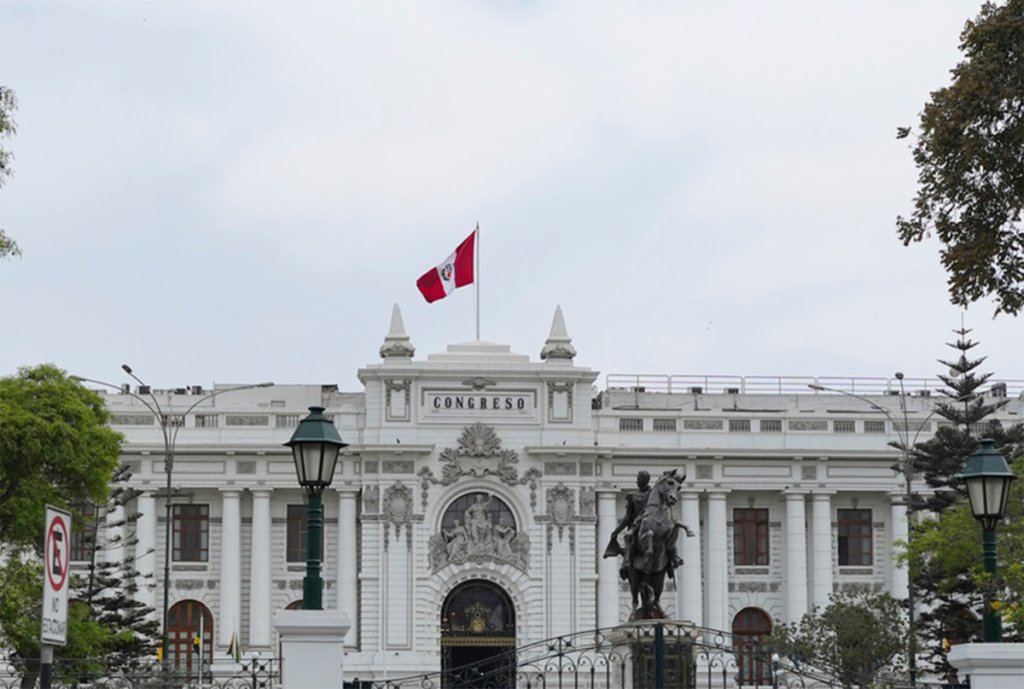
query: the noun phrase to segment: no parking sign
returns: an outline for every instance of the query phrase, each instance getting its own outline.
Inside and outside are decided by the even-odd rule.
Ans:
[[[43,604],[41,630],[41,643],[62,646],[66,644],[67,628],[67,614],[70,560],[71,514],[64,510],[47,505],[44,549]]]

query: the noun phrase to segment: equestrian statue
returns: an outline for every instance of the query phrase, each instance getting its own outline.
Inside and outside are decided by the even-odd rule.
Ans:
[[[681,529],[690,537],[695,536],[690,528],[672,518],[672,506],[677,502],[679,491],[686,476],[674,469],[663,473],[651,488],[649,471],[639,471],[637,478],[638,491],[627,498],[626,513],[613,532],[603,557],[623,556],[620,577],[629,582],[632,600],[632,611],[630,621],[639,620],[662,619],[666,616],[660,608],[660,597],[664,587],[665,577],[674,578],[676,569],[683,563],[677,552],[678,533]],[[624,545],[619,544],[618,535],[624,531]]]

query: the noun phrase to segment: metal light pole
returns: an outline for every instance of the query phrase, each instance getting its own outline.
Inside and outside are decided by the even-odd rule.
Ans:
[[[908,517],[908,541],[910,537],[909,515],[912,502],[912,485],[914,470],[910,448],[915,445],[925,422],[938,412],[933,409],[920,423],[914,435],[913,440],[909,440],[909,425],[903,372],[897,372],[893,375],[899,381],[901,405],[903,418],[902,428],[889,410],[858,394],[809,383],[808,388],[817,391],[835,393],[858,399],[885,416],[895,430],[899,439],[902,458],[900,468],[905,480],[905,507]],[[908,672],[911,686],[916,688],[916,645],[915,607],[913,585],[908,562],[907,572],[908,626]]]
[[[275,384],[270,382],[220,389],[202,396],[180,414],[182,423],[173,423],[171,410],[165,411],[150,387],[134,374],[129,365],[125,364],[121,368],[138,383],[142,394],[148,396],[148,400],[144,397],[120,386],[103,381],[79,376],[70,376],[76,380],[101,385],[129,395],[143,404],[159,423],[164,446],[164,470],[166,475],[165,504],[165,551],[163,581],[163,596],[161,646],[164,666],[169,663],[168,634],[172,512],[171,498],[174,493],[172,486],[173,467],[176,441],[178,432],[184,424],[184,418],[200,404],[224,393],[259,388],[270,387]]]
[[[969,457],[963,472],[958,476],[966,485],[973,515],[981,523],[983,531],[983,563],[985,572],[991,576],[991,582],[984,596],[983,625],[983,639],[985,643],[1002,642],[1001,616],[992,609],[992,595],[997,569],[997,559],[995,531],[997,523],[1003,519],[1008,501],[1009,486],[1016,477],[1010,470],[1004,456],[995,448],[993,439],[981,439],[978,447]]]
[[[310,415],[301,421],[290,439],[285,445],[291,448],[300,485],[306,490],[308,498],[307,519],[307,572],[303,582],[303,610],[322,610],[321,545],[322,511],[322,491],[332,483],[339,451],[348,444],[342,441],[332,421],[323,414],[326,408],[319,406],[310,406]]]

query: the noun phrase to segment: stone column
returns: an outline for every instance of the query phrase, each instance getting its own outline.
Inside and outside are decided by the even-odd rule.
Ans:
[[[615,557],[603,558],[603,553],[618,522],[616,511],[616,503],[617,491],[611,489],[597,490],[598,532],[597,555],[599,559],[598,564],[598,627],[603,628],[612,627],[620,624],[618,562],[619,558]]]
[[[897,561],[897,554],[906,548],[895,545],[896,541],[908,542],[908,520],[907,507],[904,494],[900,493],[891,495],[891,512],[892,532],[890,560],[890,594],[897,599],[907,599],[909,579],[908,571],[905,565],[900,565]]]
[[[220,612],[217,637],[219,646],[227,647],[230,643],[232,634],[240,632],[241,570],[241,553],[240,532],[241,528],[240,509],[240,490],[233,489],[221,489],[222,509],[220,581],[219,586]]]
[[[255,650],[269,649],[271,645],[271,567],[270,544],[271,525],[270,506],[271,490],[253,490],[252,494],[253,500],[250,570],[249,637],[249,647]]]
[[[138,541],[135,547],[136,567],[139,574],[136,580],[137,590],[135,596],[136,600],[154,609],[153,616],[156,620],[161,613],[157,606],[157,598],[155,584],[155,574],[157,561],[163,559],[163,552],[156,553],[156,533],[157,525],[155,500],[152,493],[146,492],[138,496],[136,505],[139,517],[136,523],[136,536]]]
[[[712,629],[728,631],[731,627],[729,618],[728,595],[728,561],[727,536],[726,491],[708,491],[708,498],[706,551],[707,549],[707,626]]]
[[[339,488],[338,497],[338,548],[337,552],[338,586],[337,602],[339,612],[345,614],[352,623],[345,637],[345,646],[354,646],[357,642],[358,626],[358,561],[357,538],[357,501],[358,489],[345,490]]]
[[[680,533],[679,552],[684,561],[683,566],[676,572],[677,600],[678,616],[699,626],[704,626],[702,562],[699,491],[684,491],[681,495],[681,521],[695,533],[695,537],[687,537],[684,531]]]
[[[829,596],[833,590],[833,561],[831,519],[831,494],[827,492],[815,492],[812,496],[812,605],[824,609],[829,603]]]
[[[786,622],[797,622],[808,610],[807,551],[805,513],[805,492],[787,492],[785,496],[786,504],[786,566],[785,575],[786,597]]]

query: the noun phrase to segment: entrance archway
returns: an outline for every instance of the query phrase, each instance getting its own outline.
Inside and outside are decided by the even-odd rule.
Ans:
[[[764,637],[772,632],[771,618],[760,609],[749,607],[738,612],[732,623],[733,643],[739,668],[739,685],[764,685],[771,684],[771,672],[770,663],[763,646]]]
[[[446,597],[441,610],[441,642],[443,687],[514,687],[516,632],[515,611],[509,596],[500,586],[486,580],[470,580],[459,585]]]
[[[212,662],[214,633],[213,617],[209,609],[199,601],[187,600],[175,604],[170,608],[168,616],[168,635],[169,657],[173,665],[186,672],[188,677],[199,677],[201,673]],[[200,644],[194,644],[197,639],[201,640]],[[199,656],[202,648],[202,657]]]

